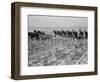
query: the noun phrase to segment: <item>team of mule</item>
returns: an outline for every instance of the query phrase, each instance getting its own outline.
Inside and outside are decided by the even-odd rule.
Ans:
[[[69,30],[64,31],[66,30],[57,31],[59,30],[53,30],[52,34],[48,34],[43,31],[37,30],[32,31],[34,32],[28,32],[28,35],[33,41],[34,39],[39,40],[44,40],[51,39],[53,37],[63,37],[67,38],[80,39],[87,39],[88,37],[88,32],[86,30],[82,30],[80,29],[77,31],[76,31],[72,29],[71,31]]]

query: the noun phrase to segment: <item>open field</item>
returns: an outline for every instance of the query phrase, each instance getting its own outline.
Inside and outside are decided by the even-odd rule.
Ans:
[[[28,46],[28,66],[49,66],[64,65],[68,65],[83,64],[87,64],[88,59],[87,44],[87,39],[75,39],[71,38],[59,37],[52,37],[51,39],[43,40],[35,40],[35,39],[33,40],[29,39]]]

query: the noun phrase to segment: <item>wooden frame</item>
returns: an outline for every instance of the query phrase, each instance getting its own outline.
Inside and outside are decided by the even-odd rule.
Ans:
[[[16,2],[15,2],[11,4],[11,78],[17,80],[26,79],[30,79],[45,78],[61,77],[72,76],[77,76],[92,75],[96,75],[97,73],[97,7],[83,6],[67,5],[50,4],[34,3],[17,2]],[[95,32],[94,35],[95,37],[94,42],[95,46],[94,47],[94,56],[95,54],[94,61],[94,71],[92,72],[86,72],[70,73],[64,73],[54,74],[50,74],[34,75],[28,75],[24,76],[20,75],[20,9],[22,6],[25,7],[33,7],[50,8],[65,9],[70,9],[83,10],[94,11],[95,15],[94,22],[95,25],[94,28],[95,26],[94,31]]]

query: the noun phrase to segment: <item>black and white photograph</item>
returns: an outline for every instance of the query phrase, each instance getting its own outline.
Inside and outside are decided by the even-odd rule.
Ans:
[[[72,65],[81,65],[88,64],[88,18],[86,17],[68,16],[62,16],[44,15],[28,15],[28,66],[49,66]]]
[[[11,23],[11,48],[11,75],[12,79],[18,80],[27,79],[51,78],[58,77],[62,77],[92,75],[97,75],[98,71],[97,69],[98,65],[97,60],[98,62],[97,48],[98,42],[97,44],[98,38],[97,39],[98,33],[97,20],[97,7],[91,6],[72,5],[56,4],[37,3],[19,2],[15,2],[10,5],[12,5],[11,10],[11,16],[12,14]]]

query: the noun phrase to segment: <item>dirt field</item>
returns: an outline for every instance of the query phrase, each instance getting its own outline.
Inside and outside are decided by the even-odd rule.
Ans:
[[[87,64],[88,59],[87,44],[87,39],[79,39],[81,40],[77,39],[70,38],[58,37],[53,37],[52,39],[46,40],[33,40],[29,39],[28,44],[28,66],[48,66],[63,65],[68,65],[83,64]]]

